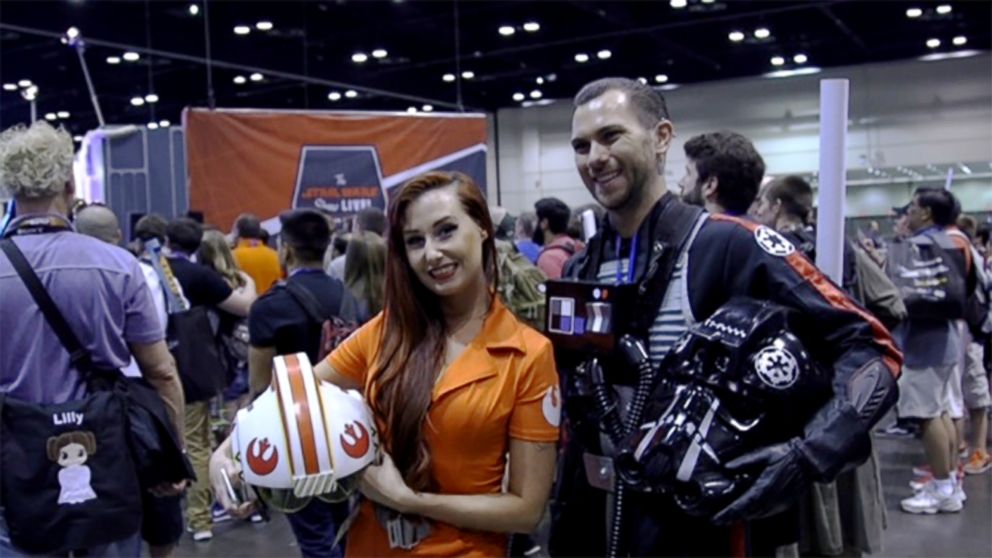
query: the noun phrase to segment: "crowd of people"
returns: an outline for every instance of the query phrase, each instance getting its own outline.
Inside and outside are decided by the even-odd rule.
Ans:
[[[75,421],[77,432],[97,432],[69,407],[95,392],[89,365],[147,381],[161,398],[191,472],[141,485],[141,501],[126,505],[100,498],[104,472],[81,463],[102,450],[81,440],[69,499],[66,457],[40,473],[63,487],[55,506],[86,520],[85,501],[143,519],[137,531],[97,536],[99,522],[53,523],[50,552],[85,551],[90,555],[138,555],[144,539],[152,556],[169,556],[186,531],[197,543],[211,540],[215,521],[271,521],[271,508],[283,511],[303,556],[468,555],[531,554],[546,537],[550,555],[842,555],[879,552],[885,519],[873,432],[894,409],[899,429],[918,431],[926,460],[899,507],[913,514],[955,513],[964,508],[963,474],[983,474],[992,467],[988,452],[990,239],[947,189],[918,188],[905,206],[894,208],[895,238],[843,239],[844,267],[836,284],[817,270],[813,188],[799,176],[777,176],[765,183],[765,163],[750,139],[728,130],[702,134],[685,142],[686,167],[676,195],[663,178],[675,124],[661,93],[636,81],[612,77],[588,83],[574,98],[570,137],[578,176],[597,204],[573,209],[558,198],[543,198],[517,217],[488,203],[474,180],[457,172],[429,172],[409,180],[390,197],[388,208],[369,208],[343,220],[310,208],[284,211],[272,239],[256,215],[240,215],[229,234],[188,217],[143,216],[126,246],[115,214],[104,205],[75,206],[71,138],[43,121],[0,134],[0,181],[18,207],[3,235],[4,250],[21,252],[86,353],[68,347],[12,257],[0,258],[0,387],[3,397]],[[355,497],[334,503],[315,498],[295,503],[259,494],[238,502],[230,489],[244,482],[229,434],[236,413],[271,385],[275,356],[306,353],[319,380],[362,393],[382,436],[381,461],[362,471]],[[604,356],[563,344],[544,288],[591,283],[623,294],[611,319],[619,352]],[[826,370],[815,407],[798,427],[753,448],[707,436],[714,422],[735,423],[716,409],[766,408],[768,391],[785,398],[784,411],[800,417],[790,386],[816,383],[817,370]],[[668,415],[644,416],[644,398],[680,381],[714,401],[705,418],[685,415],[695,437],[682,462],[665,477],[652,450],[677,434],[655,437]],[[750,353],[738,358],[688,342],[703,337],[743,348],[752,336],[727,321],[744,298],[791,317],[779,333],[803,346],[795,355],[778,346],[770,365]],[[692,454],[708,453],[731,483],[723,494],[695,493],[713,512],[700,516],[679,483],[704,481]],[[39,551],[26,545],[17,498],[3,497],[0,549],[12,556]],[[678,376],[673,354],[709,363],[704,379]],[[22,450],[3,444],[3,492],[17,493],[12,456]],[[351,325],[346,339],[327,347],[325,319]],[[943,265],[907,273],[922,252]],[[18,428],[20,417],[3,409],[3,433]],[[533,537],[545,517],[549,532]],[[596,231],[583,226],[591,211]]]

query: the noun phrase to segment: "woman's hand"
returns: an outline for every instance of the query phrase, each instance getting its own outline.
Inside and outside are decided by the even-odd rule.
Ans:
[[[229,436],[211,456],[209,464],[209,476],[211,485],[218,503],[234,517],[241,519],[248,517],[257,511],[256,501],[252,500],[241,503],[233,501],[230,496],[224,478],[225,472],[232,487],[239,487],[242,483],[240,464],[234,459],[231,450],[231,440]]]
[[[363,495],[377,503],[401,513],[416,513],[417,493],[407,486],[400,472],[388,454],[383,453],[382,463],[378,465],[371,465],[365,469],[359,487]]]

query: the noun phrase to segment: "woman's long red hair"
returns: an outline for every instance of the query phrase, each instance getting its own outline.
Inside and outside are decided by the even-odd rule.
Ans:
[[[476,183],[463,173],[434,171],[419,176],[406,183],[391,200],[388,212],[387,253],[384,306],[385,319],[379,359],[374,368],[371,385],[367,395],[373,410],[385,428],[384,439],[386,448],[409,486],[418,491],[436,490],[436,483],[430,472],[430,456],[423,431],[435,381],[440,371],[445,350],[446,326],[438,297],[421,283],[408,263],[403,232],[407,210],[411,203],[426,192],[454,184],[463,209],[486,234],[483,244],[482,262],[491,293],[498,280],[493,227],[486,201]]]

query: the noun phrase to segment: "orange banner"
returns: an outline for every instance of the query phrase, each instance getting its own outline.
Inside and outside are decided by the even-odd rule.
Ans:
[[[203,211],[205,221],[227,231],[239,214],[249,212],[265,221],[292,207],[317,207],[336,215],[349,215],[371,205],[383,207],[389,190],[419,173],[434,169],[459,170],[470,175],[485,189],[485,159],[486,121],[484,115],[405,115],[390,113],[360,113],[186,109],[184,118],[191,211]]]

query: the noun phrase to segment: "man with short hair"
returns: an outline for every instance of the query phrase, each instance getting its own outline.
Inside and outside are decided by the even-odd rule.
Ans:
[[[282,276],[276,252],[268,246],[263,238],[265,232],[258,218],[251,214],[242,214],[236,219],[235,226],[236,242],[232,252],[239,268],[252,278],[259,294],[267,292]]]
[[[582,243],[574,239],[567,234],[571,218],[571,210],[564,202],[556,198],[544,198],[537,201],[534,206],[538,222],[533,235],[535,243],[540,244],[542,248],[537,259],[537,267],[550,279],[556,279],[560,278],[566,262],[583,247]]]
[[[75,232],[66,215],[75,191],[72,175],[73,143],[68,133],[40,120],[29,127],[15,126],[0,133],[0,186],[16,200],[19,216],[12,221],[4,233],[24,255],[77,338],[88,349],[96,366],[108,369],[122,369],[134,355],[143,376],[160,394],[181,437],[184,400],[173,358],[169,353],[143,274],[135,258],[123,249]],[[38,404],[57,404],[77,400],[87,395],[87,384],[71,362],[70,357],[6,256],[0,256],[0,369],[0,389],[4,396]],[[137,532],[106,547],[87,549],[89,555],[140,555],[140,540]],[[18,555],[24,553],[11,544],[6,525],[0,517],[0,555]],[[158,495],[179,495],[185,483],[156,489]],[[5,510],[10,515],[18,510]]]
[[[900,506],[906,512],[917,514],[954,513],[962,509],[965,496],[957,475],[958,453],[955,427],[950,416],[950,390],[955,368],[964,349],[960,332],[953,316],[942,317],[920,314],[907,295],[908,318],[893,333],[906,353],[904,372],[899,381],[898,415],[902,418],[916,418],[922,421],[922,440],[925,454],[933,479],[924,483],[917,494],[901,501]],[[906,226],[911,235],[905,242],[929,240],[939,246],[948,245],[951,241],[943,230],[954,223],[956,200],[951,192],[935,188],[918,188],[906,210]],[[957,273],[966,279],[970,273],[970,252],[963,249],[959,255],[943,249],[943,254],[949,262],[949,273]],[[890,275],[895,266],[889,261]]]
[[[730,131],[719,131],[698,135],[688,140],[684,146],[686,157],[685,174],[679,182],[682,200],[686,203],[703,207],[710,213],[744,216],[758,192],[765,169],[764,161],[750,140],[740,134]]]
[[[321,306],[317,311],[328,318],[335,316],[358,322],[363,321],[368,317],[349,314],[349,309],[356,309],[358,304],[341,281],[327,275],[323,270],[322,259],[330,240],[330,228],[324,216],[315,210],[303,209],[283,212],[280,216],[282,240],[279,251],[280,261],[287,273],[287,279],[261,297],[252,305],[249,320],[250,343],[248,363],[251,393],[261,393],[271,383],[272,363],[274,356],[305,352],[312,363],[318,362],[322,325],[314,322],[291,292],[291,288],[298,287],[307,290]],[[314,498],[302,511],[287,515],[302,554],[306,556],[340,556],[341,549],[333,545],[336,530],[347,516],[347,504],[330,504]]]
[[[148,543],[150,554],[153,558],[170,556],[183,532],[181,498],[177,496],[168,498],[154,498],[143,494],[142,538]],[[112,245],[118,245],[123,238],[117,217],[109,207],[91,204],[78,211],[74,221],[77,232],[96,238]],[[166,299],[161,279],[150,261],[143,247],[149,237],[138,235],[142,248],[138,262],[143,273],[155,305],[156,313],[164,331],[168,324],[168,315]],[[131,362],[121,371],[126,377],[141,377],[141,372],[133,356]],[[145,216],[138,222],[146,227],[149,222],[154,222],[151,216]],[[164,233],[166,222],[161,219],[162,236],[159,240],[160,244],[164,241]],[[143,227],[140,232],[145,233]]]
[[[552,519],[551,550],[552,555],[602,555],[611,550],[620,555],[726,555],[746,549],[747,520],[770,515],[803,492],[812,480],[829,481],[845,467],[865,459],[870,448],[869,430],[892,404],[901,358],[884,328],[801,258],[791,258],[794,248],[773,230],[725,215],[707,216],[696,208],[681,203],[665,188],[664,163],[674,132],[662,94],[647,86],[626,78],[606,78],[587,84],[574,98],[571,139],[578,174],[591,194],[607,211],[607,217],[584,251],[570,262],[565,277],[611,285],[632,283],[631,327],[647,349],[649,362],[657,367],[690,325],[708,319],[735,295],[768,300],[800,313],[806,322],[818,324],[818,336],[803,340],[811,354],[834,368],[833,397],[816,415],[801,436],[742,456],[754,468],[758,480],[710,520],[695,518],[682,511],[670,495],[627,490],[623,479],[611,475],[615,453],[603,439],[599,414],[590,411],[588,390],[583,391],[574,365],[583,355],[559,350],[565,411],[569,419]],[[603,370],[607,396],[621,415],[630,411],[630,371]],[[607,502],[618,505],[609,492],[623,487],[622,514],[607,512]],[[668,225],[677,226],[684,243],[672,245]],[[619,530],[605,529],[608,516],[619,520]],[[624,424],[628,431],[641,432],[642,424]],[[703,171],[705,185],[713,170]],[[758,554],[772,549],[749,549]],[[731,208],[745,212],[747,205]]]

